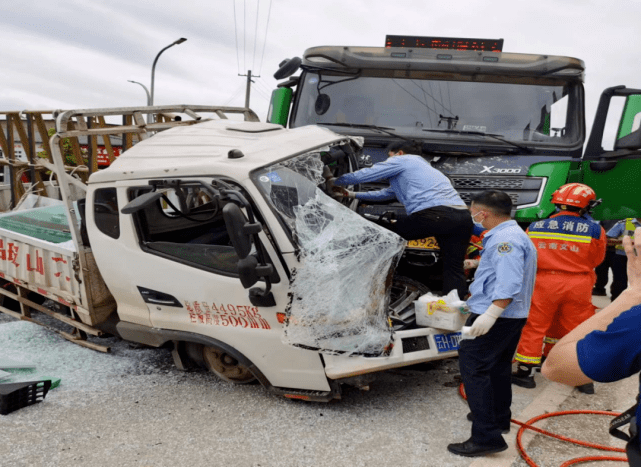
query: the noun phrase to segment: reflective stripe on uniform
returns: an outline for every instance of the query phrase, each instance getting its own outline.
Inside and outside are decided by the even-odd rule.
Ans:
[[[621,241],[625,236],[629,236],[633,239],[636,227],[634,223],[634,218],[626,218],[625,223],[625,229],[622,234],[618,237]],[[617,244],[619,245],[615,245],[615,248],[620,250],[624,250],[624,248],[622,244]]]
[[[555,344],[560,340],[557,338],[547,337],[547,335],[544,339],[544,343],[551,344]]]
[[[534,231],[527,234],[532,238],[541,239],[562,240],[571,241],[581,243],[591,243],[592,239],[592,236],[575,235],[558,233],[546,232],[540,232]]]
[[[537,357],[530,357],[524,356],[518,353],[516,353],[515,360],[522,363],[540,365],[542,360],[541,356]]]

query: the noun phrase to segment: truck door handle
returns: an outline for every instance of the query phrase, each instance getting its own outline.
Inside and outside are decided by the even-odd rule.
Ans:
[[[174,296],[161,292],[139,286],[137,287],[143,299],[146,303],[182,308],[183,306]]]
[[[160,300],[149,297],[146,301],[150,303],[166,305],[173,306],[175,306],[175,302],[172,300]]]

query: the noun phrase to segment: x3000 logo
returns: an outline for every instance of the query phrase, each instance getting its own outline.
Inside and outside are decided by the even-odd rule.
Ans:
[[[494,168],[494,166],[483,166],[483,171],[482,169],[480,173],[504,174],[517,174],[521,172],[521,168]]]

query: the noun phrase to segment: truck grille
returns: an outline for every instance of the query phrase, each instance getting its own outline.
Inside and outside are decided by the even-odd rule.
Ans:
[[[462,177],[456,177],[452,176],[452,178],[455,182],[456,189],[495,189],[499,190],[514,189],[523,189],[524,180],[520,179],[491,179],[489,180],[485,179]]]
[[[465,203],[469,204],[473,196],[485,190],[500,190],[506,192],[510,197],[515,206],[537,203],[536,202],[544,182],[544,178],[534,177],[496,175],[498,176],[471,176],[449,175],[452,181],[454,186]]]

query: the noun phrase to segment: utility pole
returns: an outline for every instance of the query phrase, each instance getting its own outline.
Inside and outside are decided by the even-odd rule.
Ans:
[[[245,108],[249,108],[250,98],[250,94],[252,79],[252,75],[251,70],[248,70],[247,74],[243,75],[239,74],[239,76],[246,76],[247,78],[246,92],[245,101]],[[258,74],[253,77],[260,78]]]

